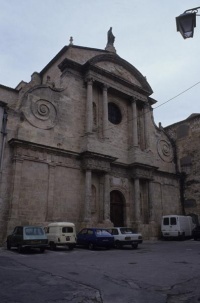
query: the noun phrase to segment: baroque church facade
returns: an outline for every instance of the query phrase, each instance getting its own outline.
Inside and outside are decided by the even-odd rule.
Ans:
[[[179,178],[177,172],[174,149],[169,137],[163,129],[154,124],[152,105],[157,101],[150,97],[153,92],[145,77],[132,65],[117,54],[114,45],[112,31],[105,49],[98,49],[73,45],[72,41],[66,46],[39,72],[34,72],[29,83],[22,81],[15,89],[0,85],[0,120],[1,125],[0,168],[1,172],[0,189],[0,243],[15,226],[22,224],[35,224],[44,225],[56,221],[71,221],[75,223],[78,231],[81,227],[90,226],[106,227],[113,226],[130,226],[143,233],[144,238],[155,238],[159,236],[161,216],[167,214],[182,214]]]

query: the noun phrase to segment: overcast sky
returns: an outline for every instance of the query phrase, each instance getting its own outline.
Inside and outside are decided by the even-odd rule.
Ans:
[[[147,79],[154,92],[151,97],[158,101],[154,107],[154,118],[157,125],[160,121],[164,127],[185,119],[193,113],[199,113],[200,91],[200,17],[197,17],[197,25],[193,38],[184,40],[176,30],[175,17],[181,14],[188,9],[200,6],[200,0],[74,0],[0,0],[0,84],[15,88],[21,80],[29,82],[31,75],[34,71],[40,72],[47,64],[64,46],[69,44],[70,35],[74,40],[75,45],[104,49],[107,42],[107,31],[112,25],[115,38],[114,45],[119,56],[126,60],[139,70]],[[168,102],[167,101],[180,94],[181,95]]]

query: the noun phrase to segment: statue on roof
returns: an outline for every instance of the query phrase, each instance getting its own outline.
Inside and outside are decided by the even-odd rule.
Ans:
[[[111,26],[107,34],[107,36],[108,40],[107,45],[110,44],[108,45],[113,45],[114,43],[115,37],[112,32],[112,28]]]
[[[115,37],[112,32],[112,28],[111,26],[107,33],[107,44],[105,50],[116,53],[116,51],[114,45]]]

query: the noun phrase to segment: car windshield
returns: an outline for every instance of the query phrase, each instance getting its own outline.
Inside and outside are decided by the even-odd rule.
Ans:
[[[133,229],[131,228],[120,228],[121,233],[124,234],[130,234],[135,233]]]
[[[110,236],[110,233],[108,231],[104,230],[96,230],[95,233],[97,235],[106,236]]]
[[[44,230],[40,227],[26,227],[25,230],[25,234],[28,235],[34,236],[39,235],[44,235]]]

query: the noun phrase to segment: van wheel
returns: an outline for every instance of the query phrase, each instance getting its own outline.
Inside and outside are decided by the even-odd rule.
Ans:
[[[7,241],[7,250],[11,250],[11,246],[10,241]]]
[[[180,240],[184,241],[185,239],[185,232],[180,236]]]
[[[56,244],[54,242],[50,242],[50,249],[52,250],[56,250]]]

